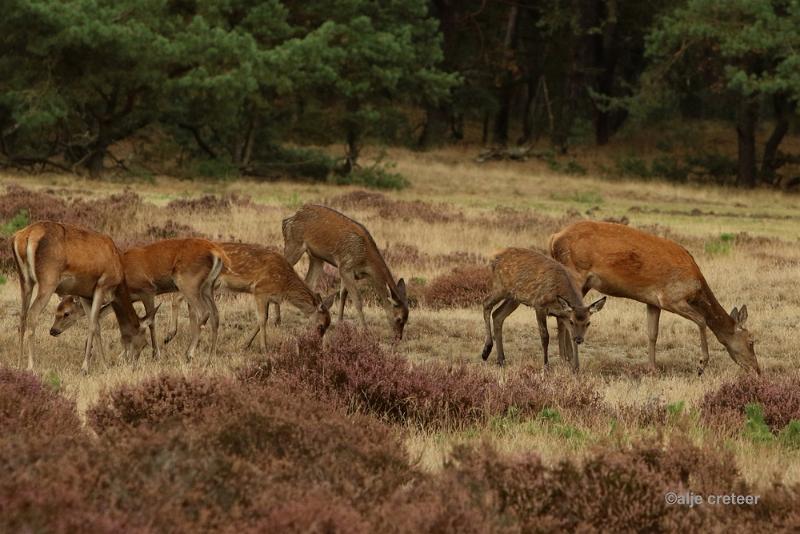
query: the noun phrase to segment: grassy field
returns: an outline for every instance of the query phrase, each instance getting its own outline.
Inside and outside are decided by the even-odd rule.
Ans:
[[[283,182],[263,183],[240,180],[208,182],[158,178],[152,183],[95,182],[64,175],[1,175],[0,186],[16,184],[66,200],[97,200],[130,188],[143,201],[111,233],[122,242],[130,242],[176,223],[213,239],[233,239],[282,247],[280,221],[306,202],[329,203],[365,224],[383,250],[396,277],[405,277],[420,294],[435,280],[466,264],[484,264],[493,253],[507,246],[545,248],[550,235],[566,223],[581,218],[622,220],[681,242],[693,255],[725,309],[747,304],[758,359],[766,377],[795,376],[800,362],[800,340],[794,335],[800,313],[798,281],[800,222],[797,197],[769,190],[747,191],[554,173],[540,161],[475,164],[467,151],[452,149],[421,154],[397,149],[388,154],[412,185],[401,192],[358,194],[351,188]],[[574,378],[557,356],[549,372],[554,381],[584,383],[599,393],[606,409],[595,414],[562,409],[556,418],[501,415],[482,422],[435,430],[409,422],[402,427],[404,445],[422,469],[434,473],[442,468],[456,445],[487,443],[506,454],[536,451],[547,465],[590,457],[596,448],[655,436],[667,440],[673,433],[703,448],[722,447],[732,452],[740,475],[757,489],[776,483],[800,484],[800,452],[776,440],[756,442],[744,431],[723,436],[699,414],[704,396],[743,373],[714,338],[710,341],[711,360],[704,377],[694,372],[701,353],[696,326],[671,314],[662,315],[657,357],[659,371],[647,370],[645,305],[610,297],[603,311],[596,316],[581,351],[581,373]],[[188,322],[184,312],[178,337],[167,346],[162,361],[153,361],[147,348],[137,363],[93,360],[89,377],[79,375],[85,333],[84,326],[74,328],[56,339],[47,335],[56,299],[38,323],[35,371],[76,401],[81,413],[96,400],[103,390],[152,377],[166,370],[191,375],[231,375],[242,366],[265,358],[259,351],[241,349],[254,318],[248,298],[220,296],[221,332],[220,356],[211,362],[202,349],[194,362],[186,363],[181,355],[188,342]],[[484,336],[481,306],[435,308],[423,299],[411,312],[402,343],[392,344],[381,310],[369,305],[366,318],[387,354],[403,356],[414,366],[434,363],[486,370],[502,383],[524,368],[543,366],[534,312],[522,307],[506,322],[507,367],[500,369],[479,359]],[[16,336],[19,300],[16,276],[0,287],[0,365],[17,366]],[[211,209],[167,206],[171,200],[235,194],[250,199]],[[282,327],[270,327],[269,340],[275,348],[306,325],[300,315],[286,305]],[[612,414],[645,414],[655,406],[678,413],[679,423],[654,423],[643,416],[608,416]],[[119,345],[117,329],[109,317],[103,325],[106,344]],[[167,314],[163,309],[159,316],[161,332],[165,329]],[[347,319],[354,318],[354,310],[348,306]]]

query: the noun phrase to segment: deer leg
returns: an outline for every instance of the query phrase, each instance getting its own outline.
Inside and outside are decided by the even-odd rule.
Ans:
[[[200,331],[201,326],[195,306],[190,303],[188,307],[190,323],[190,331],[191,339],[185,355],[187,361],[191,361],[194,357],[196,349],[199,343]]]
[[[170,328],[164,339],[164,345],[168,344],[177,334],[178,322],[180,308],[184,300],[180,293],[175,293],[172,298],[171,311]]]
[[[656,353],[656,345],[658,337],[659,323],[661,308],[655,305],[647,304],[647,322],[649,345],[649,359],[650,365],[654,371],[656,367],[655,355]]]
[[[702,375],[709,360],[708,345],[706,333],[706,324],[704,316],[693,308],[687,301],[681,301],[670,310],[679,315],[693,322],[698,325],[700,333],[700,339],[702,355],[697,374]]]
[[[501,294],[493,294],[486,298],[483,303],[483,310],[486,332],[486,336],[484,346],[481,354],[481,358],[486,361],[490,355],[493,347],[493,341],[491,315],[493,308],[505,297]]]
[[[36,325],[40,314],[51,298],[58,284],[55,280],[47,279],[44,280],[40,278],[38,282],[38,291],[29,309],[24,332],[24,338],[27,342],[28,362],[28,370],[33,370],[33,340],[35,336]]]
[[[320,259],[309,254],[309,268],[305,278],[305,281],[309,288],[314,289],[316,286],[319,277],[323,270],[324,266],[324,262]]]
[[[103,341],[101,332],[102,328],[98,324],[98,328],[96,333],[97,337],[99,352],[101,357],[105,362],[106,358],[105,346]],[[91,309],[93,301],[79,296],[79,301],[84,311],[85,316],[88,317],[90,316]],[[101,306],[100,319],[103,315],[102,308]]]
[[[358,314],[362,328],[366,330],[367,326],[363,310],[362,298],[360,294],[354,277],[348,272],[344,272],[340,270],[341,278],[343,286],[346,288],[347,292],[352,294],[354,304]],[[343,311],[343,307],[344,299],[342,299],[342,303],[340,303],[340,312]],[[342,316],[340,315],[340,321]]]
[[[573,359],[572,352],[572,346],[569,340],[568,331],[561,318],[557,318],[557,335],[559,346],[559,356],[566,362],[571,364]]]
[[[698,325],[699,329],[702,355],[700,363],[698,370],[698,375],[701,376],[704,372],[709,360],[708,344],[707,340],[706,325]]]
[[[18,269],[20,284],[21,302],[19,332],[19,346],[18,363],[17,367],[21,368],[24,355],[24,342],[27,325],[27,320],[29,309],[31,305],[31,299],[33,291],[33,284],[24,276],[19,268]],[[29,360],[29,369],[32,369],[32,360]]]
[[[548,367],[548,357],[549,335],[547,324],[547,317],[546,310],[542,310],[536,309],[536,317],[543,351],[544,357],[544,366]]]
[[[266,324],[266,318],[261,319],[265,315],[264,311],[264,307],[269,305],[267,302],[263,302],[257,295],[254,295],[254,299],[256,315],[256,326],[248,338],[248,340],[244,348],[247,349],[251,346],[256,337],[262,329],[262,324]]]
[[[497,362],[499,366],[504,366],[505,359],[504,356],[502,333],[503,324],[506,318],[517,309],[519,303],[510,298],[504,301],[502,305],[495,310],[492,314],[494,329],[494,338],[497,344],[497,350],[498,358]]]
[[[345,304],[348,296],[348,291],[343,282],[340,286],[339,310],[339,321],[343,320]]]
[[[162,355],[157,339],[156,328],[155,321],[151,321],[148,328],[149,328],[151,340],[152,357],[155,359],[160,360]],[[154,295],[150,294],[143,294],[141,300],[147,314],[151,314],[155,306],[154,299]]]
[[[89,362],[94,338],[98,329],[100,308],[102,307],[104,301],[105,289],[100,285],[102,278],[101,276],[101,281],[99,281],[93,295],[92,303],[89,315],[89,333],[86,341],[84,358],[81,369],[82,374],[88,374]]]
[[[280,303],[275,302],[277,303],[273,303],[274,311],[275,309],[275,319],[274,324],[278,327],[281,323],[281,312]]]
[[[216,356],[219,325],[219,311],[214,299],[213,290],[213,285],[202,290],[202,298],[208,310],[211,323],[211,341],[210,356],[213,360]]]

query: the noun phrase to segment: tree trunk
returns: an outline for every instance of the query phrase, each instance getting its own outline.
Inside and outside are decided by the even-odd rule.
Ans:
[[[523,132],[517,143],[519,145],[523,145],[531,141],[533,137],[534,127],[534,122],[539,93],[540,81],[538,77],[531,76],[528,80],[527,85],[527,92],[522,117],[522,122]]]
[[[569,136],[580,102],[586,91],[587,83],[587,72],[592,70],[595,62],[594,55],[595,51],[593,29],[598,25],[598,0],[574,0],[573,7],[578,14],[578,30],[573,42],[572,63],[567,71],[565,96],[559,106],[558,123],[552,139],[556,149],[563,154],[567,152]]]
[[[451,114],[448,106],[442,105],[436,106],[432,105],[428,105],[426,109],[426,116],[424,125],[417,144],[419,148],[424,149],[443,144],[448,135],[450,128]]]
[[[617,53],[615,44],[617,23],[617,0],[607,0],[604,7],[602,2],[598,2],[598,12],[602,10],[605,7],[602,35],[598,35],[594,37],[595,49],[595,59],[599,71],[596,78],[596,92],[604,96],[612,96],[614,85],[614,79],[617,62]],[[596,145],[602,146],[608,143],[613,132],[612,112],[604,108],[602,104],[600,105],[595,104],[595,115],[594,120]],[[601,17],[598,13],[598,22]]]
[[[773,182],[776,169],[777,169],[777,159],[778,149],[790,126],[789,118],[797,104],[788,100],[784,94],[776,94],[773,98],[773,102],[775,114],[775,126],[772,133],[766,143],[764,149],[761,171],[761,180]]]
[[[91,178],[101,178],[104,170],[105,170],[104,161],[106,154],[106,147],[96,147],[91,149],[92,151],[84,163],[85,168],[87,169]]]
[[[501,74],[497,92],[499,108],[495,116],[493,140],[495,144],[506,146],[508,139],[509,121],[514,91],[514,84],[517,68],[515,54],[519,9],[518,4],[513,4],[510,8],[508,17],[503,49],[504,63],[504,72]]]
[[[455,55],[457,51],[457,40],[458,34],[457,27],[458,3],[453,0],[435,0],[433,4],[435,15],[439,21],[439,25],[442,36],[442,47],[443,57],[442,68],[447,71],[455,70]],[[444,104],[431,104],[426,105],[426,113],[425,124],[418,140],[418,148],[427,148],[444,143],[447,138],[452,121],[453,112],[451,106]]]
[[[759,101],[756,95],[749,97],[743,97],[739,105],[737,121],[738,155],[738,163],[737,186],[750,188],[755,187],[757,178],[755,134],[759,116]]]

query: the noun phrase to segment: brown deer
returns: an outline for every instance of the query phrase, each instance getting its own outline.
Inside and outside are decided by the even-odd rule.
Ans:
[[[324,300],[317,294],[312,293],[280,253],[262,246],[237,243],[219,243],[218,246],[225,252],[231,267],[223,269],[218,279],[218,284],[229,291],[253,294],[255,302],[258,321],[256,328],[249,338],[246,347],[250,346],[258,333],[262,331],[261,346],[266,351],[266,324],[268,317],[268,307],[271,302],[279,311],[281,301],[287,301],[309,317],[318,334],[322,337],[330,324],[329,308],[335,294]],[[59,325],[62,329],[71,325],[75,319],[82,315],[82,310],[76,301],[62,301],[63,309],[72,319],[69,323],[63,322]],[[168,336],[167,343],[176,333],[178,311],[183,301],[183,292],[177,293],[173,305],[173,330]]]
[[[284,254],[290,265],[295,265],[305,252],[309,257],[309,269],[306,276],[306,283],[313,288],[325,262],[338,267],[341,279],[339,311],[339,320],[342,320],[348,294],[352,294],[362,327],[367,329],[362,307],[362,300],[355,281],[366,279],[375,290],[397,340],[401,339],[408,316],[405,282],[402,278],[396,283],[373,238],[363,225],[330,208],[316,205],[306,205],[293,215],[282,222],[282,229],[285,243]]]
[[[702,374],[709,359],[706,327],[710,328],[717,338],[726,348],[732,359],[742,367],[760,374],[751,334],[744,327],[748,315],[746,306],[735,308],[728,315],[718,302],[690,253],[677,243],[624,225],[603,222],[581,221],[567,227],[551,237],[549,246],[552,257],[578,273],[578,284],[584,294],[591,288],[607,295],[635,300],[646,304],[650,363],[655,369],[655,351],[661,309],[667,310],[696,323],[699,327],[702,356],[698,370]]]
[[[269,261],[269,254],[278,252],[277,247],[228,242],[216,243],[227,255],[231,264],[231,270],[224,269],[217,280],[216,288],[227,288],[234,292],[252,292],[247,283],[248,279],[251,286],[256,282],[254,278],[265,262]],[[181,297],[180,293],[176,293],[172,302],[171,322],[170,329],[165,338],[164,343],[168,343],[177,333],[179,311],[184,299]],[[279,325],[281,321],[280,303],[274,303],[275,313],[275,324]],[[268,304],[264,310],[265,316],[269,316]]]
[[[216,355],[219,320],[219,315],[213,296],[214,283],[225,265],[231,262],[219,246],[205,239],[186,238],[162,240],[145,246],[130,248],[122,254],[122,264],[132,300],[141,301],[149,315],[155,308],[154,301],[156,295],[178,291],[189,303],[192,338],[186,353],[188,360],[194,356],[199,340],[201,326],[210,320],[211,326],[211,358]],[[51,331],[51,335],[58,335],[69,327],[84,314],[83,309],[75,299],[65,298],[59,304]],[[161,357],[160,347],[157,341],[155,321],[149,323],[153,355],[157,358]]]
[[[508,248],[495,255],[490,264],[492,272],[492,288],[483,305],[486,334],[486,339],[482,354],[483,360],[487,360],[493,348],[493,341],[497,343],[498,364],[502,366],[505,362],[502,333],[504,320],[522,303],[535,309],[544,356],[544,365],[548,366],[548,355],[549,335],[547,327],[547,316],[555,316],[559,323],[559,331],[567,334],[568,338],[559,338],[559,346],[562,356],[570,355],[573,370],[577,371],[579,367],[577,346],[583,342],[590,320],[590,316],[603,308],[606,298],[601,298],[586,307],[572,278],[563,265],[533,250],[518,248]],[[566,350],[566,343],[571,344],[571,350]]]
[[[12,250],[20,282],[21,300],[19,339],[19,358],[22,362],[26,340],[28,351],[28,369],[33,369],[33,342],[37,322],[40,314],[54,293],[61,295],[72,295],[92,303],[89,312],[89,329],[82,368],[82,373],[87,374],[94,337],[100,333],[98,321],[101,305],[108,299],[118,321],[124,354],[129,359],[137,357],[146,343],[145,328],[152,323],[156,309],[152,309],[141,320],[136,314],[131,302],[119,251],[110,237],[82,227],[48,221],[34,223],[16,232],[12,239]],[[31,298],[35,286],[39,289],[32,303]],[[102,357],[104,352],[101,340],[99,346]]]

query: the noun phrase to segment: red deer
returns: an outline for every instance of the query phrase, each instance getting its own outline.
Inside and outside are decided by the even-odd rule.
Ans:
[[[102,304],[108,299],[118,321],[124,354],[129,359],[137,357],[146,344],[145,327],[152,323],[156,308],[140,319],[132,306],[119,251],[110,237],[82,227],[48,221],[34,223],[15,233],[12,239],[12,249],[21,289],[21,305],[19,339],[19,358],[22,362],[26,340],[28,351],[28,369],[33,369],[33,341],[37,322],[40,314],[54,293],[61,295],[73,295],[92,303],[89,312],[89,333],[86,341],[82,372],[87,374],[94,337],[99,334],[98,320]],[[39,289],[32,303],[31,298],[35,286]],[[100,353],[104,356],[103,345],[99,341]]]
[[[186,353],[188,360],[193,357],[199,342],[201,326],[210,319],[211,327],[211,356],[215,357],[219,322],[219,315],[213,296],[213,286],[224,266],[229,260],[221,248],[208,240],[196,238],[162,240],[142,247],[135,247],[123,252],[122,259],[125,276],[132,300],[142,302],[149,315],[155,308],[154,301],[156,295],[178,291],[189,303],[192,338]],[[73,324],[82,314],[82,309],[74,299],[64,298],[59,305],[51,333],[58,335]],[[154,357],[160,358],[160,347],[157,341],[155,322],[151,320],[150,327],[151,341]]]
[[[606,298],[602,298],[588,306],[584,305],[582,298],[566,268],[550,258],[533,250],[518,248],[508,248],[494,256],[490,264],[492,272],[492,290],[483,303],[486,337],[482,358],[487,361],[493,347],[493,340],[497,343],[498,364],[503,366],[505,361],[502,336],[503,322],[522,303],[535,309],[544,356],[544,365],[548,366],[548,355],[549,335],[546,322],[547,316],[555,316],[559,322],[559,330],[568,334],[568,338],[559,340],[561,356],[571,355],[573,370],[577,371],[579,366],[577,346],[583,342],[590,320],[590,316],[603,308]],[[566,343],[571,345],[571,350],[567,350]]]
[[[310,263],[305,282],[313,288],[325,262],[338,267],[341,279],[339,311],[339,320],[342,321],[347,295],[352,294],[362,327],[367,329],[362,307],[362,301],[356,282],[365,278],[376,292],[396,339],[401,339],[408,316],[405,282],[402,278],[396,283],[373,238],[363,225],[330,208],[316,205],[306,205],[295,214],[282,222],[282,229],[285,243],[284,254],[290,265],[295,265],[304,253],[308,254]]]
[[[312,293],[281,254],[262,246],[237,243],[221,243],[217,245],[224,251],[230,262],[231,269],[224,269],[218,279],[220,286],[234,292],[252,293],[255,301],[258,323],[247,344],[248,348],[259,332],[262,332],[261,347],[266,351],[266,324],[268,317],[268,307],[271,302],[279,311],[280,302],[287,301],[309,317],[318,334],[322,337],[330,324],[330,316],[328,309],[334,297],[324,300],[317,294]],[[173,331],[168,334],[167,342],[174,336],[177,329],[177,313],[183,300],[181,293],[177,293],[173,305]],[[70,301],[68,310],[70,317],[80,317],[82,313],[76,302]]]
[[[661,310],[667,310],[696,323],[699,327],[702,356],[698,370],[702,375],[709,358],[706,331],[707,326],[725,347],[733,360],[742,367],[760,374],[751,334],[744,327],[748,314],[746,306],[735,308],[728,315],[718,302],[690,253],[677,243],[624,225],[602,222],[582,221],[573,224],[553,235],[550,240],[550,252],[552,257],[578,273],[578,284],[585,295],[591,288],[611,296],[626,298],[645,303],[647,307],[650,364],[655,369],[655,351]]]
[[[236,275],[232,276],[230,271],[224,268],[218,279],[216,287],[227,288],[234,292],[251,292],[246,286],[245,279],[252,285],[256,281],[254,278],[263,263],[267,261],[266,254],[278,252],[277,247],[228,242],[216,243],[227,255],[231,263],[231,269]],[[168,343],[177,333],[179,311],[183,301],[181,294],[176,294],[172,302],[171,327],[165,338],[164,343]],[[281,321],[280,303],[275,303],[275,324],[279,325]],[[268,304],[264,310],[265,316],[269,316]]]

